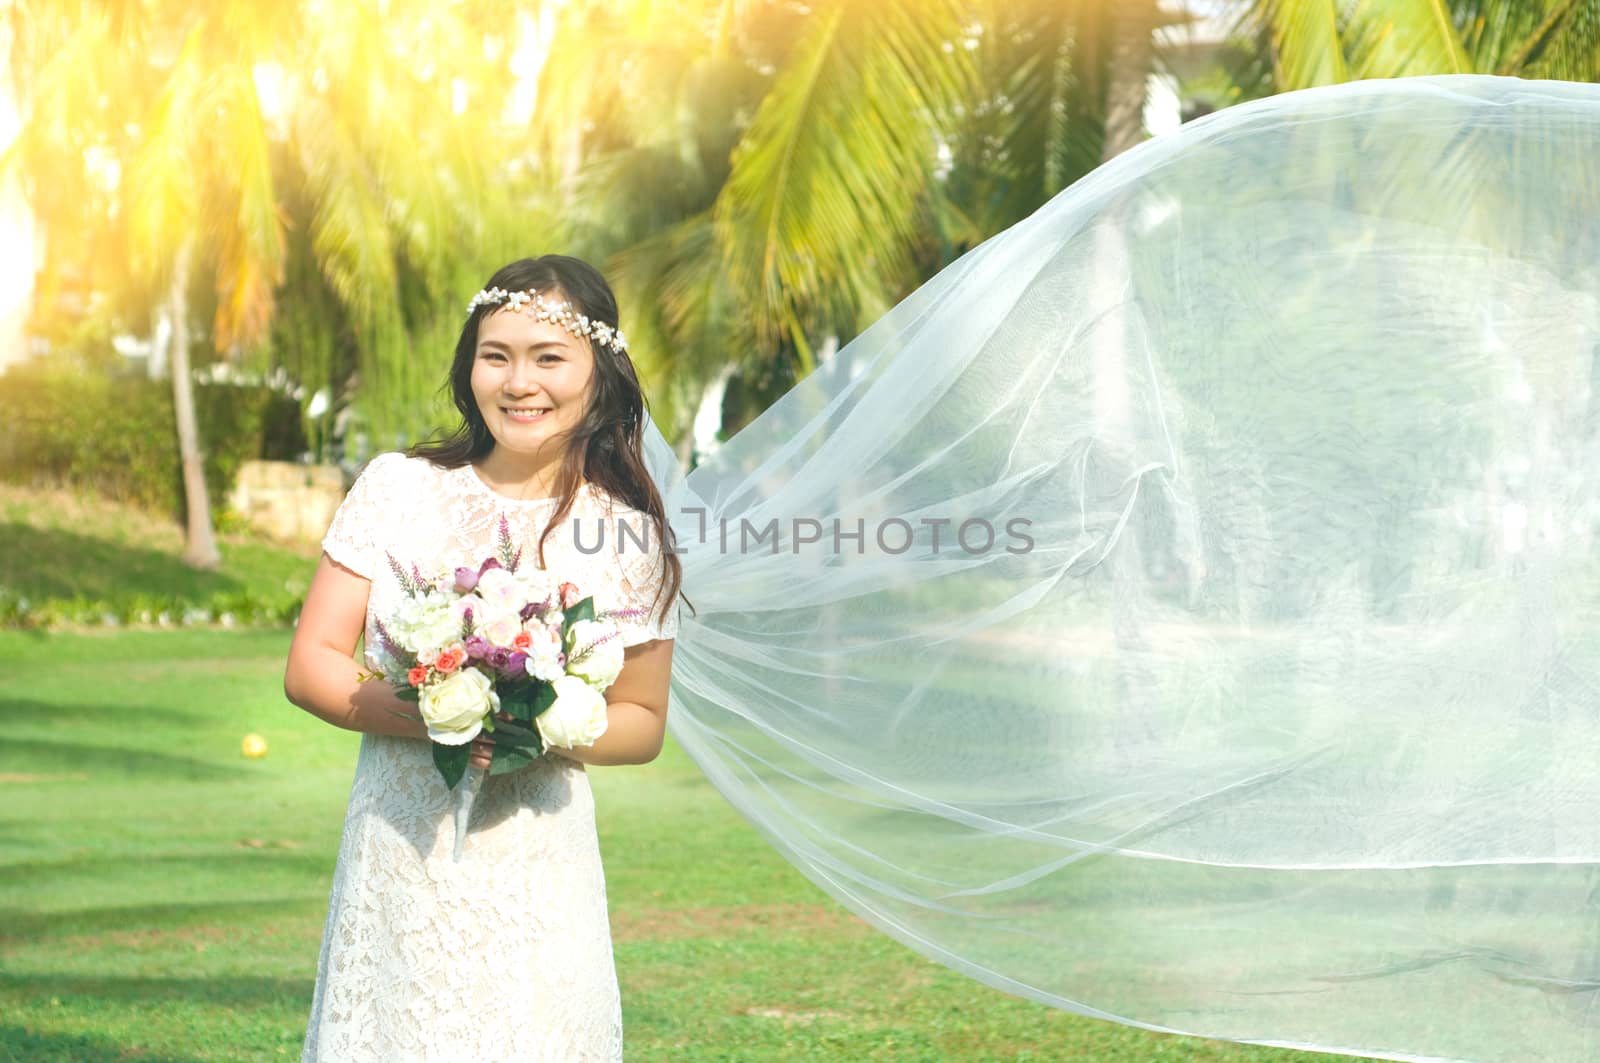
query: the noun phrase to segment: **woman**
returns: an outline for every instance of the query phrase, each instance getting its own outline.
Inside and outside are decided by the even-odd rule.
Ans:
[[[540,1059],[620,1059],[621,1019],[591,795],[583,765],[647,763],[663,741],[680,571],[659,495],[642,462],[643,401],[610,288],[594,268],[566,256],[547,256],[506,265],[473,300],[456,349],[449,385],[464,422],[449,439],[371,460],[334,517],[291,646],[284,683],[288,699],[320,718],[363,735],[333,884],[303,1060]],[[600,607],[639,611],[621,625],[625,666],[606,692],[608,728],[592,746],[551,750],[520,770],[487,778],[473,810],[465,861],[453,862],[449,800],[416,709],[381,682],[362,682],[352,654],[359,634],[373,666],[376,628],[402,598],[397,568],[473,566],[493,553],[502,520],[527,559],[594,596]],[[472,766],[488,767],[493,744],[482,736],[473,743]]]

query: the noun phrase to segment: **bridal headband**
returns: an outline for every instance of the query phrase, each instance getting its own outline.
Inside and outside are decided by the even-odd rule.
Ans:
[[[525,306],[532,305],[532,315],[536,320],[557,325],[576,335],[587,337],[593,342],[608,346],[618,353],[626,353],[627,342],[621,330],[574,312],[564,303],[548,303],[536,290],[510,292],[499,287],[482,290],[475,295],[467,307],[468,315],[472,314],[479,306],[504,304],[513,311],[521,312]]]

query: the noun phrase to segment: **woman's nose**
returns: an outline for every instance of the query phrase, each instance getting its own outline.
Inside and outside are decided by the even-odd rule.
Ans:
[[[535,368],[532,364],[520,360],[513,362],[508,382],[509,389],[514,393],[520,395],[524,394],[531,389],[538,389]]]

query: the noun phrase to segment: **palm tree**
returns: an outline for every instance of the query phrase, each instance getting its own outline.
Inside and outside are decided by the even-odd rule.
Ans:
[[[1582,81],[1600,80],[1600,7],[1592,0],[1371,0],[1362,4],[1341,0],[1251,0],[1240,9],[1246,22],[1270,30],[1277,86],[1282,91],[1357,79],[1452,73],[1477,73]]]
[[[210,337],[217,353],[232,358],[259,348],[269,333],[285,271],[288,226],[301,225],[321,284],[332,292],[357,342],[368,403],[400,421],[421,389],[408,331],[458,316],[463,272],[476,278],[506,242],[484,234],[512,214],[500,167],[505,157],[486,86],[502,69],[483,59],[483,29],[423,4],[261,5],[232,0],[195,15],[187,5],[130,3],[18,6],[12,12],[26,97],[23,129],[6,162],[25,178],[53,249],[39,288],[46,299],[60,273],[102,247],[73,241],[75,231],[114,232],[130,248],[128,278],[108,278],[129,300],[158,306],[173,328],[172,381],[188,516],[186,562],[201,568],[218,564],[199,449],[188,357],[191,283],[201,274],[214,278]],[[464,90],[480,107],[440,119],[440,102]],[[87,146],[114,160],[116,179],[96,180]],[[299,218],[287,214],[288,183],[306,210]],[[264,102],[262,84],[274,83],[285,99]]]
[[[830,0],[806,8],[747,0],[704,0],[696,6],[645,1],[621,18],[600,2],[569,7],[541,80],[542,153],[563,158],[575,175],[566,207],[574,239],[587,239],[626,292],[641,370],[672,409],[663,426],[683,437],[701,396],[725,380],[728,368],[759,385],[743,391],[756,399],[815,368],[818,349],[851,337],[957,255],[1028,214],[1100,161],[1107,146],[1117,151],[1141,137],[1145,82],[1155,61],[1148,35],[1162,17],[1150,0],[1117,20],[1099,0]],[[614,89],[584,79],[597,51],[635,59]],[[595,240],[595,218],[635,218]],[[1108,107],[1127,96],[1115,113],[1115,139],[1106,140]],[[630,110],[624,99],[649,101]]]

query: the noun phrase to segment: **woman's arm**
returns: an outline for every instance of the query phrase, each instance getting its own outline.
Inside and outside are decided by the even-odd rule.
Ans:
[[[606,732],[592,745],[567,750],[552,746],[550,752],[592,765],[642,764],[653,760],[660,752],[664,739],[673,646],[672,639],[648,641],[625,649],[623,669],[604,695],[608,706]]]
[[[428,732],[414,703],[399,700],[388,683],[381,681],[360,682],[357,677],[361,669],[352,655],[363,630],[371,582],[336,563],[324,554],[314,575],[291,643],[284,680],[285,695],[292,703],[331,724],[352,731],[426,739]],[[396,717],[393,712],[403,713],[406,718]]]

